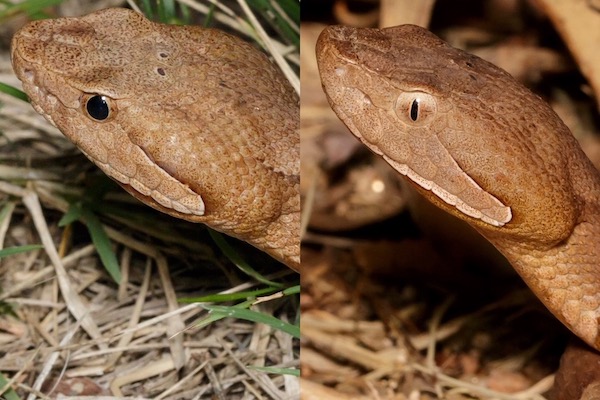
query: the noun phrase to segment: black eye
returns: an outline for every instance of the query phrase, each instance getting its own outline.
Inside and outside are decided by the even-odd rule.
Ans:
[[[98,95],[93,95],[86,101],[85,108],[89,116],[93,119],[99,121],[103,121],[108,118],[110,114],[110,110],[109,101],[106,96]]]

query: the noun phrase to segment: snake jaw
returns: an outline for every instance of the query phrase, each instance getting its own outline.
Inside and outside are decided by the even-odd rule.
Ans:
[[[135,146],[139,151],[141,157],[146,159],[143,165],[151,167],[147,168],[138,168],[136,172],[142,171],[145,176],[143,179],[138,179],[137,175],[130,176],[122,172],[112,163],[104,162],[82,150],[82,152],[110,177],[117,181],[121,185],[129,187],[142,196],[151,198],[159,205],[166,209],[173,210],[179,213],[187,215],[202,216],[205,214],[205,204],[201,196],[193,191],[186,185],[177,180],[151,161],[139,147]],[[158,182],[154,187],[150,187],[142,182]],[[155,175],[154,179],[148,179],[149,174]]]
[[[511,208],[505,205],[492,195],[483,189],[466,173],[462,172],[461,177],[470,183],[478,192],[481,197],[482,205],[484,201],[492,206],[479,209],[472,206],[463,200],[459,195],[453,194],[446,190],[435,182],[424,178],[406,165],[398,163],[383,154],[383,158],[397,171],[408,178],[422,188],[432,193],[445,203],[452,206],[465,215],[482,221],[496,227],[501,227],[511,221],[512,217],[512,213]]]

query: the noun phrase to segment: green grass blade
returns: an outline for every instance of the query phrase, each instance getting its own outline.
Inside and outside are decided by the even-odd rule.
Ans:
[[[14,87],[4,83],[0,82],[0,91],[12,96],[18,99],[28,102],[29,100],[26,94],[22,91]]]
[[[81,205],[78,203],[71,203],[67,211],[62,217],[58,223],[58,227],[64,227],[82,218],[83,211]]]
[[[51,6],[58,5],[66,0],[27,0],[16,4],[11,4],[2,9],[0,7],[0,21],[14,16],[20,13],[24,12],[32,17],[41,17],[43,10]]]
[[[274,329],[277,329],[289,334],[295,338],[300,338],[300,327],[278,319],[270,315],[243,308],[222,306],[218,305],[203,305],[204,308],[208,310],[212,314],[222,318],[229,317],[266,324]]]
[[[178,299],[179,302],[186,303],[219,303],[239,300],[244,299],[254,299],[258,296],[272,294],[280,289],[270,287],[269,288],[259,289],[258,290],[241,292],[224,294],[216,294],[199,297],[187,298],[182,298]]]
[[[283,284],[271,281],[265,278],[250,266],[239,254],[225,239],[222,234],[209,228],[207,229],[211,237],[223,253],[244,273],[260,282],[273,287],[282,288]]]
[[[20,400],[20,398],[17,394],[12,388],[8,387],[9,382],[10,381],[6,379],[2,373],[0,373],[0,398],[7,400]]]
[[[286,297],[287,296],[295,294],[300,294],[301,290],[301,286],[300,285],[296,285],[289,288],[283,290],[283,293]]]
[[[0,258],[1,258],[12,255],[35,250],[43,248],[43,246],[38,244],[32,244],[34,245],[29,245],[17,246],[4,249],[0,250]]]
[[[84,208],[82,211],[82,218],[86,225],[89,233],[104,267],[116,283],[120,283],[121,277],[120,267],[115,254],[112,249],[111,242],[107,234],[96,215]]]
[[[299,377],[300,375],[300,370],[296,368],[291,368],[269,367],[265,367],[255,366],[249,365],[248,368],[251,369],[271,374],[282,375],[289,375]]]
[[[274,7],[270,0],[252,0],[247,3],[259,14],[287,41],[297,47],[299,47],[300,40],[299,36],[298,27],[300,19],[300,2],[293,0],[279,2],[279,9]],[[285,16],[280,13],[281,9],[286,14]],[[290,22],[296,24],[296,26],[291,26]]]
[[[219,320],[227,317],[227,315],[223,315],[219,313],[210,313],[207,317],[202,320],[198,322],[196,326],[200,328],[208,325]],[[254,299],[250,299],[233,307],[226,307],[229,308],[239,307],[242,308],[247,308],[251,306],[254,302]],[[202,305],[203,307],[206,305]]]

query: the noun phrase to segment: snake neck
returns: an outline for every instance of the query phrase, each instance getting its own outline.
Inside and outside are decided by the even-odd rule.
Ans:
[[[257,239],[253,245],[261,249],[274,258],[283,263],[295,271],[300,273],[300,220],[301,214],[298,207],[298,212],[294,212],[280,216],[274,223],[270,225],[265,236]]]
[[[216,230],[245,241],[268,254],[297,272],[300,272],[300,223],[301,217],[299,189],[299,176],[289,177],[289,184],[287,190],[286,200],[282,202],[280,209],[269,219],[261,218],[261,206],[240,208],[237,218],[224,218],[218,213],[197,217],[194,221],[204,223]]]
[[[543,246],[525,241],[484,234],[501,251],[532,290],[552,313],[573,332],[594,348],[600,349],[600,294],[596,290],[600,277],[600,177],[590,161],[586,158],[576,164],[571,173],[574,190],[578,201],[572,202],[580,208],[579,217],[567,239],[550,246]]]

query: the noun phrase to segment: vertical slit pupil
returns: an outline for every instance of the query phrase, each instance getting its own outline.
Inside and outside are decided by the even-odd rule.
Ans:
[[[419,99],[414,99],[412,103],[411,102],[410,113],[410,117],[412,121],[416,122],[418,118],[419,110]]]

